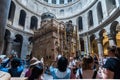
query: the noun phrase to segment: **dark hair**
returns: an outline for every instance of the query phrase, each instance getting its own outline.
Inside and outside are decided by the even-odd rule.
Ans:
[[[13,60],[11,62],[11,67],[13,68],[17,68],[20,64],[20,59],[18,58],[13,58]]]
[[[120,47],[114,46],[110,46],[106,49],[108,49],[108,51],[110,51],[118,58],[120,58]]]
[[[94,60],[93,59],[91,56],[87,56],[83,58],[83,62],[82,66],[83,70],[86,70],[91,68],[91,66],[89,64],[93,63]]]
[[[30,80],[38,79],[41,74],[43,74],[43,66],[37,66],[39,65],[35,66],[34,66],[32,70],[32,72],[29,78],[27,79]]]
[[[58,70],[62,72],[65,72],[68,64],[68,60],[64,57],[62,57],[58,60],[57,64],[58,66]]]

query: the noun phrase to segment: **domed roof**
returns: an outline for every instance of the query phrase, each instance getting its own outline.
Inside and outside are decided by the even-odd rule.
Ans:
[[[44,13],[41,15],[41,18],[42,20],[47,19],[53,19],[54,18],[55,20],[56,16],[52,13],[48,12]]]

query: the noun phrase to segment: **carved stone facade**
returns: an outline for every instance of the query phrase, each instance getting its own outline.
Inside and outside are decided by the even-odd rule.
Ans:
[[[33,56],[34,56],[40,59],[43,57],[46,62],[56,60],[56,58],[58,55],[59,54],[69,57],[71,56],[75,57],[76,55],[76,44],[77,46],[76,42],[77,38],[76,33],[74,29],[73,28],[72,32],[70,28],[70,33],[67,33],[67,28],[68,30],[69,26],[66,27],[66,24],[62,22],[59,22],[55,19],[48,19],[47,17],[47,20],[45,19],[41,21],[41,28],[39,30],[35,31],[34,35],[33,50]],[[71,25],[74,27],[72,24]]]

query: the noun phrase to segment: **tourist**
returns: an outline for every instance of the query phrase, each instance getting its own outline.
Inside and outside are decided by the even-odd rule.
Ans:
[[[119,68],[120,64],[120,47],[113,46],[109,46],[111,47],[108,47],[108,55],[109,57],[106,62],[103,66],[102,73],[102,77],[105,79],[120,79],[120,66]]]
[[[93,70],[94,62],[93,58],[90,56],[86,56],[83,58],[82,67],[82,72],[80,68],[79,70],[79,77],[76,77],[81,79],[83,78],[84,79],[92,79],[96,78],[97,74],[97,73],[98,72]]]
[[[24,68],[23,64],[21,60],[22,59],[17,58],[13,58],[11,62],[11,67],[8,71],[11,75],[11,77],[20,77],[21,74]]]
[[[42,66],[36,65],[35,65],[32,70],[30,77],[28,77],[28,80],[43,80],[42,73],[43,75],[43,66],[41,65]]]
[[[60,57],[58,61],[57,62],[57,68],[53,67],[54,62],[50,67],[50,71],[53,77],[53,79],[70,79],[71,71],[68,67],[68,60],[64,57]]]
[[[94,65],[93,69],[98,69],[99,64],[97,55],[95,54],[93,58],[94,62]]]
[[[33,67],[37,65],[43,65],[41,63],[37,58],[33,57],[30,61],[30,65],[28,69],[25,73],[25,77],[30,77],[30,76],[32,72]]]
[[[80,76],[79,72],[80,70],[82,74],[82,61],[79,60],[76,64],[77,64],[77,70],[75,76],[76,79],[79,79],[79,74]]]
[[[10,57],[8,58],[5,57],[5,54],[3,58],[3,55],[0,55],[0,71],[8,72],[8,68],[6,67],[10,61],[11,58]]]
[[[71,79],[75,79],[76,77],[76,73],[78,68],[77,65],[78,60],[75,58],[72,60],[71,59],[69,64],[73,64],[72,65],[68,67],[71,69]]]
[[[104,55],[103,60],[103,64],[105,64],[107,60],[107,55]]]
[[[26,65],[25,63],[27,69],[30,65],[30,55],[26,55],[26,60],[25,61]]]

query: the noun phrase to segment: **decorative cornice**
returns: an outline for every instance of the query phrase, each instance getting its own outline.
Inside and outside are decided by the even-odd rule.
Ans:
[[[83,11],[78,12],[78,14],[68,17],[62,18],[57,18],[57,20],[65,20],[73,18],[79,16],[88,10],[93,6],[94,6],[94,3],[95,5],[98,0],[94,0],[89,6],[86,7],[88,8],[83,9]],[[17,3],[25,9],[34,14],[40,17],[41,17],[41,15],[37,13],[34,12],[23,5],[17,0],[16,1]],[[80,0],[78,0],[78,1],[79,1]]]
[[[14,27],[13,25],[7,24],[7,28],[8,27],[19,32],[24,34],[33,35],[33,34],[19,29]]]
[[[48,7],[55,8],[63,8],[71,6],[79,2],[80,1],[82,0],[76,0],[75,2],[71,2],[67,4],[50,4],[46,2],[38,1],[40,0],[34,0],[41,4]]]
[[[112,22],[118,17],[120,16],[120,8],[118,7],[111,16],[110,16],[99,25],[97,26],[93,29],[88,31],[78,35],[82,36],[85,36],[89,34],[90,35],[102,29],[107,25]]]

